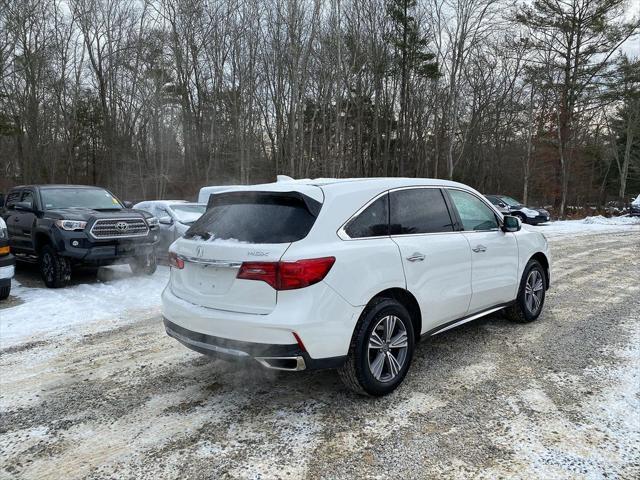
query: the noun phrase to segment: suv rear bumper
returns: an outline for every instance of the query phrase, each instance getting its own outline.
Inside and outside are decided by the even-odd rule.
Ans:
[[[346,358],[345,356],[317,359],[311,358],[308,352],[302,350],[298,344],[267,344],[239,341],[216,337],[192,331],[179,326],[164,318],[164,325],[167,334],[181,343],[188,348],[205,355],[229,361],[238,361],[255,360],[263,366],[271,369],[293,371],[336,368],[342,365]]]
[[[267,314],[253,314],[220,310],[196,305],[176,296],[168,285],[162,295],[162,311],[168,334],[190,348],[205,354],[225,358],[255,359],[264,365],[261,359],[268,357],[276,358],[301,356],[304,360],[305,369],[334,368],[340,365],[346,357],[356,322],[363,307],[353,307],[327,285],[322,282],[306,288],[305,296],[295,291],[278,292],[278,301],[273,311]],[[304,348],[298,345],[294,332],[302,341]],[[236,350],[242,353],[224,351],[225,349]]]

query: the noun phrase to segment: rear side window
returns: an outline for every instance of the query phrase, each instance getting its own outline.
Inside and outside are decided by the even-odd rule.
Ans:
[[[434,188],[418,188],[390,192],[390,227],[392,235],[449,232],[453,231],[453,224],[440,189]]]
[[[300,240],[308,234],[314,223],[321,206],[319,202],[298,192],[229,192],[211,196],[207,210],[190,228],[185,235],[186,238],[201,238],[205,240],[233,240],[246,243],[288,243]]]
[[[449,190],[449,193],[461,219],[464,229],[468,231],[477,230],[490,230],[499,228],[496,216],[491,208],[474,195],[460,190]]]
[[[388,196],[386,194],[376,200],[347,224],[344,230],[347,235],[351,238],[361,238],[383,236],[389,235],[389,215]]]
[[[7,195],[6,202],[6,208],[9,209],[14,209],[16,203],[20,201],[21,190],[15,190],[11,192]]]

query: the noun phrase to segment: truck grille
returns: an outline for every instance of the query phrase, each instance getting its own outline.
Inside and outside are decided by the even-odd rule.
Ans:
[[[147,223],[141,218],[126,218],[122,219],[100,219],[95,222],[90,231],[91,235],[97,239],[122,238],[138,237],[148,235],[149,231]]]

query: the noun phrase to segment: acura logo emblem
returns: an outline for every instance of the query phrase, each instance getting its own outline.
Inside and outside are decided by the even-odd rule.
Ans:
[[[199,259],[200,258],[203,256],[204,252],[204,248],[202,246],[198,246],[196,249],[196,255]]]
[[[129,227],[128,223],[124,222],[125,221],[120,221],[115,224],[115,227],[118,231],[123,232],[127,231]]]

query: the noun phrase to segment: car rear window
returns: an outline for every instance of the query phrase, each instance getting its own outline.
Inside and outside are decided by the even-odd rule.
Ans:
[[[298,192],[225,192],[211,196],[205,213],[189,228],[185,235],[186,238],[200,238],[206,240],[232,240],[248,243],[288,243],[300,240],[310,232],[322,205],[315,200]]]

